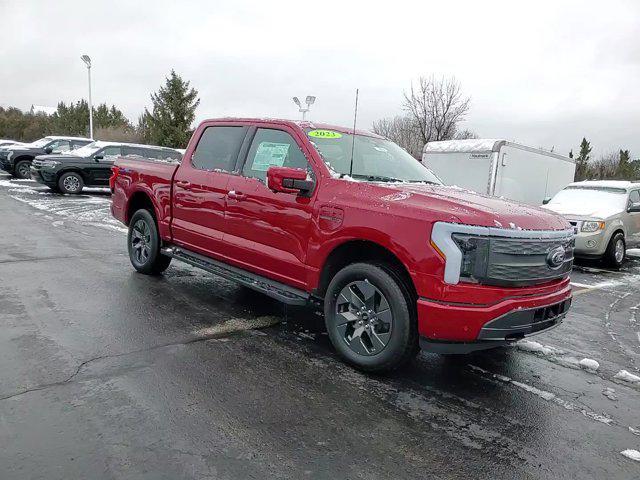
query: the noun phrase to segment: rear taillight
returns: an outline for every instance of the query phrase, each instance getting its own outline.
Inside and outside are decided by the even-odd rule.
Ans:
[[[109,179],[109,186],[112,193],[113,193],[115,185],[116,178],[117,178],[120,172],[120,168],[117,166],[111,166],[112,174],[110,178]]]

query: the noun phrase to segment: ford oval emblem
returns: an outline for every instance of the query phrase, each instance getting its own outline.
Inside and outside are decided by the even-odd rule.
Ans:
[[[550,269],[556,269],[560,268],[563,264],[565,259],[565,252],[564,247],[559,246],[550,250],[547,256],[546,261]]]

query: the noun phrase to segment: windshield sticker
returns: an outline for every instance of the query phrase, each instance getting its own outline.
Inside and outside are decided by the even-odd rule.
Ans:
[[[267,171],[272,166],[283,166],[291,144],[287,143],[260,142],[253,160],[252,170],[257,171]]]
[[[308,136],[316,138],[334,139],[341,138],[342,138],[342,134],[338,132],[327,130],[313,130],[309,132],[308,131]]]

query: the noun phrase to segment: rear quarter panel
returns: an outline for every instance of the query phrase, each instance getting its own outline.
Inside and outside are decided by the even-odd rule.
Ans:
[[[178,167],[177,164],[141,159],[134,159],[123,157],[116,160],[115,164],[120,170],[115,182],[112,198],[112,214],[125,225],[130,221],[129,208],[132,200],[136,194],[145,194],[152,202],[158,223],[160,236],[164,239],[170,239],[171,199],[171,185],[173,176]]]

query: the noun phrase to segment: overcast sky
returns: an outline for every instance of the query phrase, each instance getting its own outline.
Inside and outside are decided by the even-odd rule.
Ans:
[[[191,2],[73,1],[32,1],[0,0],[0,105],[29,108],[32,104],[50,106],[87,96],[86,70],[79,57],[86,52],[93,59],[93,103],[117,104],[133,122],[149,101],[149,93],[158,88],[172,67],[193,85],[202,98],[196,119],[233,115],[299,118],[291,97],[313,94],[318,98],[309,118],[345,125],[352,124],[354,92],[360,88],[359,128],[370,128],[372,120],[401,113],[403,92],[421,75],[455,76],[472,100],[470,113],[462,128],[469,128],[483,137],[505,138],[567,154],[586,135],[599,155],[622,147],[631,149],[633,158],[640,158],[640,1],[544,1],[528,2],[514,1],[365,1],[195,1]]]

